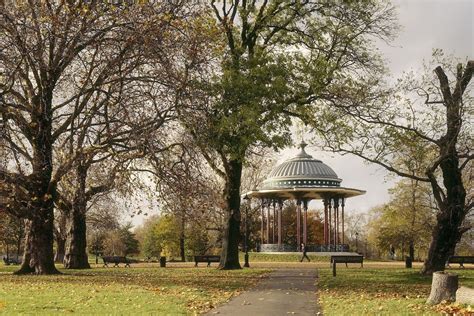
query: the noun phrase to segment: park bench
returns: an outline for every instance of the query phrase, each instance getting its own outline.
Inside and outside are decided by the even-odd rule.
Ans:
[[[9,258],[3,257],[3,261],[5,265],[17,265],[21,263],[21,260],[19,259]]]
[[[460,267],[464,268],[464,264],[467,263],[474,264],[474,256],[451,256],[448,260],[447,265],[449,266],[450,263],[455,263],[460,264]]]
[[[331,259],[331,264],[341,263],[345,263],[346,266],[346,268],[348,263],[360,263],[362,268],[363,266],[363,256],[361,255],[332,255],[330,261]]]
[[[114,267],[119,267],[120,262],[121,263],[125,263],[125,267],[130,267],[130,263],[135,263],[138,261],[130,259],[122,256],[105,256],[103,257],[102,257],[104,265],[104,267],[108,267],[108,263],[113,263],[114,265]]]
[[[332,255],[330,258],[333,272],[333,276],[336,276],[336,267],[337,263],[345,263],[346,267],[348,267],[347,264],[350,263],[360,263],[362,269],[363,265],[363,256],[361,255]]]
[[[196,267],[197,267],[199,262],[207,262],[207,266],[209,267],[212,261],[213,262],[220,262],[220,256],[214,255],[197,255],[199,256],[194,256],[195,266]]]

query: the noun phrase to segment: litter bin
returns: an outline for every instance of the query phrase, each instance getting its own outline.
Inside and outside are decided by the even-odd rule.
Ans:
[[[411,257],[407,256],[405,262],[406,269],[407,268],[412,268],[412,261]]]
[[[160,257],[160,267],[166,267],[166,257]]]

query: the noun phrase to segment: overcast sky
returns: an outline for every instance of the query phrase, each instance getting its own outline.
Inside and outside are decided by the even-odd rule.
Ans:
[[[419,68],[424,59],[429,61],[433,48],[443,49],[447,53],[462,58],[474,58],[474,0],[400,0],[392,2],[398,9],[399,22],[402,27],[398,37],[390,45],[380,44],[380,48],[393,75],[398,77],[403,71]],[[346,209],[350,212],[364,212],[375,206],[384,203],[389,199],[387,189],[391,187],[396,178],[392,177],[387,178],[387,173],[379,167],[366,164],[357,157],[349,156],[342,156],[321,152],[316,148],[310,147],[306,150],[316,158],[320,159],[333,168],[339,177],[343,179],[342,186],[367,190],[366,196],[351,198],[347,203]],[[299,152],[297,148],[290,148],[278,153],[280,163]],[[140,224],[144,217],[138,216],[133,219],[134,224]],[[311,207],[321,207],[320,203],[313,203]]]

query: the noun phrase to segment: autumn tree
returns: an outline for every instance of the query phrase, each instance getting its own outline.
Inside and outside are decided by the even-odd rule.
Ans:
[[[11,254],[14,252],[17,259],[19,259],[21,254],[22,247],[22,243],[25,236],[25,227],[24,220],[20,218],[14,217],[13,215],[9,214],[4,211],[0,210],[0,243],[3,247],[4,252],[5,251],[7,259],[9,259]]]
[[[222,269],[240,269],[238,251],[241,215],[240,209],[242,170],[252,149],[259,146],[281,148],[290,142],[290,130],[291,116],[307,118],[312,104],[319,97],[333,93],[327,87],[342,77],[364,72],[379,71],[379,59],[372,48],[372,38],[388,39],[394,28],[393,8],[383,1],[342,2],[338,1],[238,1],[210,1],[210,9],[215,22],[210,18],[207,33],[212,33],[219,45],[208,53],[210,59],[206,74],[195,78],[196,83],[192,89],[184,92],[188,97],[188,106],[181,110],[181,121],[195,141],[209,164],[224,181],[222,196],[224,201],[225,219],[223,244],[220,265]]]
[[[132,59],[126,61],[122,60],[120,72],[117,76],[120,80],[120,84],[107,86],[107,91],[99,91],[89,99],[90,106],[95,112],[93,117],[90,112],[79,115],[77,119],[78,124],[71,126],[71,134],[63,138],[60,148],[61,158],[73,156],[77,157],[67,180],[62,182],[57,193],[57,204],[69,217],[68,243],[64,267],[77,269],[89,267],[86,249],[86,216],[87,206],[96,195],[109,193],[113,189],[118,189],[123,193],[129,194],[134,190],[132,176],[128,170],[135,160],[143,158],[148,154],[158,155],[168,150],[166,129],[171,129],[170,123],[175,117],[173,108],[175,103],[173,87],[175,78],[169,78],[171,62],[166,56],[176,56],[185,45],[181,42],[176,41],[176,34],[180,32],[177,27],[185,28],[187,23],[193,23],[193,5],[185,6],[181,2],[170,6],[142,5],[141,15],[135,17],[139,22],[136,31],[140,33],[140,44],[133,47]],[[143,27],[140,23],[146,23]]]
[[[0,110],[6,154],[11,164],[0,169],[0,191],[3,198],[1,207],[14,214],[28,219],[25,253],[22,267],[17,273],[58,274],[54,265],[53,246],[53,204],[57,197],[58,182],[73,168],[77,170],[82,169],[82,158],[88,152],[78,150],[58,164],[55,151],[63,140],[74,144],[85,135],[75,132],[83,126],[92,124],[101,135],[99,142],[93,145],[101,147],[103,141],[111,138],[108,133],[116,119],[108,116],[109,103],[119,104],[120,91],[137,78],[138,72],[132,72],[144,63],[140,49],[146,42],[146,35],[153,32],[158,38],[161,30],[174,15],[177,5],[172,3],[127,5],[96,1],[85,2],[81,1],[60,2],[40,1],[1,3],[0,36],[0,91],[2,98]],[[103,118],[99,127],[94,119],[99,112]],[[84,204],[84,195],[77,202]]]
[[[315,127],[323,138],[327,149],[342,153],[352,153],[366,160],[379,165],[400,176],[428,184],[437,207],[436,222],[433,228],[427,258],[421,273],[428,274],[444,270],[448,257],[454,254],[455,248],[462,235],[471,228],[466,218],[474,205],[471,194],[466,191],[472,185],[472,160],[474,156],[472,151],[473,137],[471,121],[473,113],[472,85],[471,81],[474,69],[474,61],[456,64],[454,68],[452,59],[445,59],[440,51],[435,51],[434,58],[431,64],[439,64],[433,71],[425,69],[417,73],[409,73],[399,81],[393,89],[380,88],[381,78],[374,76],[365,78],[371,85],[359,85],[349,81],[346,89],[335,94],[333,98],[327,99],[325,108],[321,104],[319,115],[321,124]],[[419,160],[412,155],[423,155],[424,168],[411,168],[411,162]]]
[[[122,215],[115,200],[113,195],[106,195],[99,199],[94,199],[93,203],[89,207],[86,220],[87,220],[87,242],[89,253],[95,254],[97,262],[99,255],[104,253],[105,249],[105,238],[109,232],[118,230],[120,227],[120,216]]]
[[[144,220],[143,224],[135,230],[136,236],[140,243],[140,253],[147,258],[156,258],[160,257],[162,249],[161,245],[155,233],[156,227],[160,219],[160,216],[155,215]]]
[[[418,253],[427,251],[430,239],[430,233],[434,225],[436,209],[435,201],[431,194],[431,191],[427,183],[418,181],[411,179],[405,179],[397,183],[394,188],[390,190],[391,197],[388,203],[372,209],[371,219],[368,224],[369,232],[369,239],[373,240],[382,253],[387,253],[391,245],[403,254],[407,251],[411,259],[415,260],[415,249]]]
[[[221,198],[219,194],[220,183],[198,153],[194,144],[188,140],[182,139],[177,141],[175,146],[162,155],[151,154],[149,157],[150,171],[154,174],[157,185],[157,197],[161,207],[161,213],[165,215],[171,215],[174,219],[179,236],[179,253],[182,261],[185,261],[186,253],[186,245],[192,245],[192,248],[206,248],[197,240],[202,237],[203,241],[209,239],[210,231],[218,227],[222,219]]]

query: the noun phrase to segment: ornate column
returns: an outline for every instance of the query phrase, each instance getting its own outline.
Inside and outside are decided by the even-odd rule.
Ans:
[[[261,244],[264,244],[264,232],[265,216],[264,207],[265,209],[265,204],[264,199],[261,199]]]
[[[276,229],[276,219],[277,221],[276,212],[276,199],[272,200],[273,208],[273,213],[272,230],[272,242],[273,244],[276,243],[276,237],[275,239]]]
[[[324,245],[327,246],[328,244],[328,203],[329,205],[327,197],[326,199],[325,197],[323,201],[324,205],[324,231],[323,235],[324,239]]]
[[[342,244],[346,243],[345,242],[344,231],[345,233],[344,224],[344,215],[345,199],[343,198],[341,198],[341,210],[342,226]]]
[[[297,206],[296,210],[297,214],[297,221],[296,226],[297,234],[297,241],[296,239],[297,245],[297,250],[300,251],[301,249],[301,201],[299,198],[297,201]]]
[[[339,198],[334,198],[334,220],[335,224],[334,235],[334,244],[336,248],[339,243]]]
[[[331,246],[332,244],[332,198],[328,198],[328,245]]]
[[[306,200],[303,200],[303,208],[304,212],[303,217],[303,241],[305,244],[306,246],[307,242],[307,216],[308,204],[308,200],[304,199]]]
[[[266,231],[266,237],[267,243],[271,243],[270,240],[270,229],[271,213],[270,208],[271,204],[271,200],[268,200],[267,205],[267,214]]]
[[[283,200],[279,198],[278,203],[279,207],[278,212],[278,246],[280,250],[282,243],[282,216],[283,204]]]
[[[335,203],[335,219],[334,217],[335,223],[335,242],[336,248],[339,243],[339,203],[338,198],[336,198],[334,199]]]

